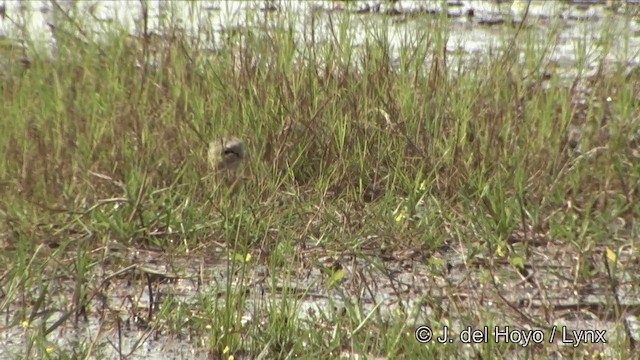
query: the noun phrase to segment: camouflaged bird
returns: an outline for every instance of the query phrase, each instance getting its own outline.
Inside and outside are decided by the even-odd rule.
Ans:
[[[226,182],[234,182],[238,176],[237,172],[246,155],[243,142],[238,138],[231,136],[221,137],[209,143],[208,155],[207,157],[209,165],[215,176],[222,179]]]

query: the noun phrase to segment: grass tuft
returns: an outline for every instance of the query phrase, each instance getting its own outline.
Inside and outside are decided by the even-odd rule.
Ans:
[[[610,322],[621,329],[628,308],[637,309],[637,293],[622,302],[619,292],[638,280],[632,261],[637,252],[640,179],[639,72],[608,63],[614,34],[603,34],[601,42],[576,41],[577,62],[566,70],[550,59],[561,40],[557,28],[543,37],[527,26],[507,29],[506,43],[470,60],[450,52],[452,31],[445,16],[432,18],[397,41],[391,38],[389,17],[375,17],[370,24],[350,15],[313,13],[311,23],[326,26],[322,35],[310,30],[301,35],[296,22],[283,16],[247,18],[245,26],[218,34],[205,22],[196,38],[170,17],[161,20],[159,32],[148,32],[147,13],[137,25],[143,35],[131,35],[116,23],[95,34],[80,11],[58,9],[60,15],[51,32],[56,44],[42,47],[23,30],[19,35],[22,45],[2,39],[0,70],[0,187],[0,310],[5,314],[1,329],[18,329],[25,346],[20,356],[41,357],[66,353],[50,334],[72,324],[99,317],[97,329],[121,355],[128,353],[122,339],[123,319],[145,318],[134,325],[148,334],[185,336],[215,359],[259,355],[265,358],[365,356],[375,357],[510,356],[514,354],[591,356],[595,353],[637,355],[634,338],[626,327],[607,347],[594,343],[578,350],[554,345],[526,348],[513,344],[435,346],[414,341],[414,332],[419,323],[462,331],[461,323],[479,328],[491,324],[548,329],[564,321],[556,294],[588,294],[588,285],[597,284],[599,309],[581,299],[574,307],[616,317]],[[245,142],[247,157],[232,187],[215,180],[206,158],[209,141],[222,136],[237,136]],[[72,344],[74,358],[99,353],[98,336]],[[536,290],[536,310],[517,302],[519,295]],[[141,291],[134,298],[120,295],[132,283]],[[555,279],[571,285],[554,293]],[[189,300],[179,294],[182,287],[191,288]],[[597,71],[587,76],[594,56]]]

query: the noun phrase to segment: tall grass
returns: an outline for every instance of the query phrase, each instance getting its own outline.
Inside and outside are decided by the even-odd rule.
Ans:
[[[167,20],[156,33],[134,36],[115,25],[93,36],[81,15],[71,12],[54,27],[55,51],[26,42],[25,57],[12,46],[0,72],[0,186],[2,299],[0,305],[12,324],[35,321],[37,309],[49,300],[47,282],[60,275],[75,283],[71,312],[83,308],[94,289],[90,282],[108,263],[94,251],[115,243],[128,249],[161,248],[169,259],[220,243],[233,255],[227,271],[241,274],[239,283],[228,282],[225,300],[200,297],[191,313],[158,314],[178,333],[184,323],[209,340],[201,344],[217,357],[244,353],[274,357],[337,356],[345,352],[395,357],[450,356],[469,349],[462,345],[437,347],[418,345],[402,317],[390,323],[363,315],[357,304],[313,327],[296,318],[297,295],[285,292],[282,299],[266,299],[250,328],[241,321],[253,267],[264,265],[270,272],[293,276],[307,261],[309,247],[323,254],[365,254],[375,257],[409,249],[425,258],[459,246],[487,257],[498,257],[506,251],[526,263],[529,253],[510,249],[509,239],[517,230],[529,238],[540,233],[560,241],[577,256],[589,259],[594,248],[618,249],[637,246],[638,192],[640,188],[638,99],[640,74],[604,62],[610,48],[605,41],[598,47],[599,69],[593,76],[566,80],[549,59],[554,44],[526,27],[509,33],[511,42],[488,54],[463,62],[447,51],[449,23],[445,18],[430,19],[393,47],[389,41],[390,19],[376,19],[375,26],[360,24],[368,33],[359,47],[351,44],[353,22],[361,21],[345,14],[315,13],[312,24],[323,24],[326,37],[300,36],[292,20],[272,15],[257,16],[252,22],[219,38],[209,24],[202,24],[200,38],[192,38],[177,23]],[[238,187],[229,190],[212,179],[206,161],[207,142],[220,135],[237,135],[246,142],[249,156]],[[481,356],[506,356],[513,348],[503,344],[478,348]],[[587,70],[588,61],[577,61],[578,75]],[[483,314],[459,312],[479,323]],[[582,136],[575,142],[568,136],[575,127]],[[119,256],[114,264],[126,266],[128,260]],[[20,302],[23,311],[15,313],[12,302]],[[615,352],[625,354],[628,345],[620,344]],[[612,236],[612,224],[622,223]],[[46,330],[35,331],[44,339]]]

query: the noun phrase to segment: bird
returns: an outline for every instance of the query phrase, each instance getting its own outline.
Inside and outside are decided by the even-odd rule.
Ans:
[[[224,136],[215,139],[209,143],[208,155],[207,159],[211,170],[217,175],[222,175],[228,179],[232,179],[243,161],[246,155],[243,141],[236,137],[232,136]]]

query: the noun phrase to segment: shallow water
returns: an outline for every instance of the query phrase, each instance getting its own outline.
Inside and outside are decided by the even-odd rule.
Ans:
[[[394,4],[371,1],[351,1],[352,5],[334,1],[247,1],[149,2],[148,32],[158,33],[168,21],[184,28],[194,37],[198,37],[213,50],[221,45],[228,31],[243,28],[248,19],[261,20],[266,27],[283,18],[294,27],[299,44],[306,44],[313,26],[315,39],[319,43],[330,40],[330,31],[320,31],[342,20],[348,22],[348,40],[357,46],[363,44],[367,38],[366,27],[372,24],[387,29],[393,60],[397,62],[399,46],[415,43],[411,38],[416,29],[432,26],[440,14],[446,12],[451,21],[447,49],[453,57],[460,57],[464,61],[500,47],[513,37],[524,14],[527,10],[526,1],[506,2],[484,1],[449,1],[447,8],[443,8],[440,1],[404,1]],[[566,77],[576,75],[571,69],[578,61],[585,61],[589,69],[594,70],[604,52],[608,61],[625,63],[629,66],[638,66],[640,55],[633,50],[640,48],[640,23],[637,19],[640,8],[635,1],[619,2],[630,5],[617,8],[608,7],[605,1],[590,1],[582,0],[571,3],[556,1],[532,1],[527,13],[527,36],[538,40],[543,47],[551,37],[553,46],[549,50],[548,59],[567,71]],[[55,41],[51,29],[64,17],[62,10],[79,14],[93,34],[101,34],[106,26],[116,22],[133,35],[141,35],[143,12],[139,1],[85,1],[81,2],[63,1],[60,9],[46,1],[8,2],[4,18],[0,22],[0,37],[19,40],[23,31],[55,49]],[[628,42],[603,38],[607,34],[616,34],[616,39],[629,38]]]
[[[115,251],[100,264],[121,262],[134,265],[126,270],[111,265],[97,269],[95,278],[89,280],[87,288],[97,291],[87,304],[87,315],[73,316],[49,334],[48,340],[60,347],[71,349],[78,343],[97,339],[96,346],[107,359],[136,350],[129,358],[206,358],[206,354],[195,350],[207,340],[188,333],[188,326],[171,336],[147,322],[161,311],[177,311],[162,308],[163,299],[170,298],[182,307],[195,309],[196,298],[220,299],[222,306],[228,290],[247,289],[243,325],[249,327],[264,323],[265,309],[282,296],[295,303],[300,325],[319,326],[329,319],[351,306],[359,307],[363,317],[374,314],[375,318],[384,321],[401,321],[409,327],[416,327],[439,314],[446,314],[452,329],[463,329],[466,313],[474,314],[480,306],[488,318],[501,319],[500,326],[538,328],[520,317],[520,310],[535,322],[542,324],[548,322],[571,329],[605,329],[609,343],[624,333],[615,314],[611,313],[613,293],[604,268],[594,259],[596,265],[588,282],[572,277],[578,264],[570,249],[560,241],[530,238],[531,255],[527,262],[528,280],[506,261],[485,259],[468,255],[470,250],[453,246],[425,253],[389,253],[365,249],[360,254],[321,255],[327,251],[312,246],[296,249],[303,260],[292,265],[296,270],[288,274],[270,274],[268,268],[258,263],[249,263],[244,274],[240,265],[230,269],[224,249],[206,250],[186,256],[170,257],[162,252],[129,250],[125,253]],[[633,271],[633,249],[619,253],[618,260],[623,265],[616,272],[618,299],[634,337],[640,340],[640,291],[637,287],[638,274]],[[30,326],[50,326],[72,309],[73,280],[52,278],[48,285],[48,300]],[[0,357],[7,358],[24,350],[26,329],[15,324],[21,304],[12,304],[0,319],[1,336]],[[345,273],[344,279],[335,288],[329,285],[330,277],[319,269],[313,258],[330,267],[339,266]],[[487,287],[486,276],[490,268],[496,283]],[[513,236],[514,247],[520,246],[524,239]]]

